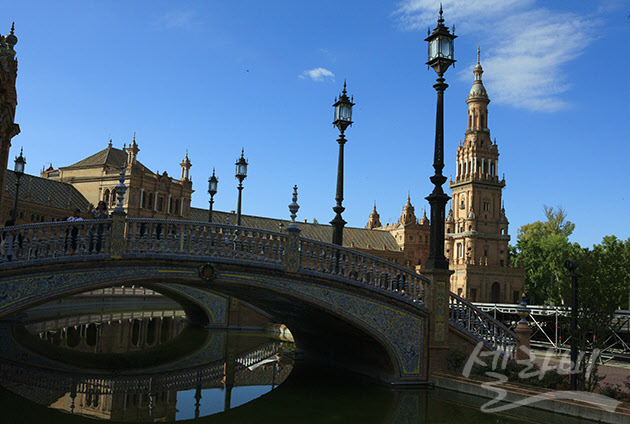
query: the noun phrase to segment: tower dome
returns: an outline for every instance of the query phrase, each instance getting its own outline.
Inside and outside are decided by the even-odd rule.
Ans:
[[[478,46],[477,57],[477,63],[475,67],[473,72],[475,76],[473,85],[468,95],[468,99],[481,98],[489,101],[487,93],[482,81],[483,68],[480,63],[480,49]]]

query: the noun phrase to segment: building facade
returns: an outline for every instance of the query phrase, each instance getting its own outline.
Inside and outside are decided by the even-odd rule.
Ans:
[[[162,173],[152,171],[141,163],[138,159],[139,148],[134,136],[132,142],[121,149],[114,148],[111,140],[106,148],[72,165],[55,169],[51,166],[41,172],[40,176],[47,179],[71,184],[93,205],[97,205],[99,201],[104,201],[110,211],[117,205],[116,187],[119,183],[120,174],[123,166],[125,167],[125,184],[128,188],[123,205],[129,216],[141,218],[180,219],[190,219],[190,207],[193,190],[190,175],[191,162],[187,154],[180,164],[182,176],[178,179],[170,177],[166,171]]]

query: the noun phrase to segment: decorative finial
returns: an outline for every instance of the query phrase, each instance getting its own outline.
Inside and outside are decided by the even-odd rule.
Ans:
[[[477,64],[480,65],[480,46],[478,42],[477,57]]]
[[[346,79],[344,79],[343,94],[347,94],[346,87]]]
[[[376,200],[374,200],[374,204],[373,209],[376,213]]]
[[[298,187],[296,184],[293,189],[292,203],[288,206],[291,213],[290,215],[291,217],[291,223],[290,223],[288,228],[291,229],[296,229],[298,228],[295,219],[297,217],[297,213],[300,207],[299,206],[297,202],[298,198]]]
[[[113,143],[111,138],[110,137],[108,147],[111,148]]]
[[[444,21],[443,16],[443,11],[442,4],[440,1],[440,6],[439,15],[440,15],[438,20],[438,24],[442,25]]]
[[[14,22],[12,22],[12,24],[10,32],[11,35],[14,35]]]
[[[116,187],[116,195],[118,202],[113,212],[111,213],[118,215],[124,215],[125,213],[123,204],[126,192],[128,188],[124,183],[125,181],[125,177],[126,163],[122,163],[121,170],[119,178],[119,183]]]

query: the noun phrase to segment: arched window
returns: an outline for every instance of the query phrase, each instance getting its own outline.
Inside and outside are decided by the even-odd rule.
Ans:
[[[491,291],[490,302],[493,303],[499,303],[500,299],[500,285],[498,282],[494,282],[491,287]]]
[[[104,192],[103,197],[103,201],[107,204],[109,204],[110,198],[110,193],[109,189],[106,189]]]

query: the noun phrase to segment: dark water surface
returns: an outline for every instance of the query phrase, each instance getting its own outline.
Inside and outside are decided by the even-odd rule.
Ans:
[[[42,320],[25,326],[15,322],[0,326],[0,423],[80,423],[100,421],[119,422],[168,422],[188,420],[201,423],[371,423],[378,424],[401,423],[503,423],[517,424],[531,422],[523,419],[528,414],[515,410],[513,417],[483,414],[477,406],[465,406],[470,400],[455,393],[438,390],[395,391],[367,380],[346,374],[328,364],[315,363],[307,358],[307,352],[296,352],[293,344],[269,334],[195,329],[186,328],[183,314],[177,311],[145,312],[134,314],[113,313],[108,317],[101,314],[90,323],[82,317],[75,322],[67,319]]]

